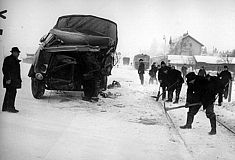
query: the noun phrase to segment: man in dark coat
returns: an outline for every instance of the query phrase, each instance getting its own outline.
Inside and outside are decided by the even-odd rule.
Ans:
[[[6,90],[3,104],[2,109],[2,111],[5,111],[15,113],[19,112],[19,111],[15,109],[15,101],[17,90],[17,89],[21,88],[21,84],[22,80],[21,81],[20,66],[20,60],[18,59],[20,52],[20,51],[17,47],[13,47],[11,51],[12,54],[11,55],[6,57],[4,60],[2,69],[4,77],[3,78],[3,87],[7,89]]]
[[[184,82],[182,75],[181,77],[181,73],[178,69],[177,71],[173,65],[172,67],[168,72],[168,100],[165,102],[172,102],[173,96],[174,91],[176,91],[176,95],[175,100],[173,103],[178,103],[179,99],[180,92],[182,87],[182,85]]]
[[[140,59],[139,62],[138,72],[141,83],[142,86],[144,84],[144,80],[145,66],[143,60],[144,59]]]
[[[228,95],[228,92],[229,84],[232,79],[231,73],[228,71],[228,67],[226,66],[224,66],[224,70],[220,73],[219,72],[218,76],[220,80],[223,85],[223,89],[224,88],[222,92],[220,94],[219,92],[218,104],[220,107],[223,101],[223,94],[225,98],[226,99]]]
[[[83,78],[83,82],[84,97],[82,97],[83,100],[88,101],[98,101],[98,95],[100,83],[100,78],[101,80],[100,74],[101,76],[100,70],[100,66],[95,55],[95,54],[88,52],[86,53],[81,55],[81,67],[83,71],[84,72],[82,76]]]
[[[206,72],[204,66],[202,66],[198,73],[199,76],[205,77],[206,76]]]
[[[166,96],[166,91],[168,84],[168,72],[170,69],[170,67],[166,66],[165,62],[163,60],[161,63],[161,67],[158,72],[158,79],[160,83],[160,87],[162,88],[162,94],[163,92],[162,97],[163,101],[164,100]]]
[[[216,95],[220,92],[221,88],[220,82],[219,82],[218,78],[213,76],[207,75],[206,77],[198,76],[193,72],[191,72],[186,75],[188,87],[187,90],[186,107],[190,105],[188,104],[193,104],[198,103],[198,105],[190,106],[188,111],[186,124],[184,126],[180,126],[181,129],[191,129],[194,117],[197,114],[202,104],[204,109],[206,110],[206,115],[210,120],[211,128],[211,132],[210,130],[209,134],[212,135],[216,134],[216,116],[214,112],[214,102],[216,98]]]

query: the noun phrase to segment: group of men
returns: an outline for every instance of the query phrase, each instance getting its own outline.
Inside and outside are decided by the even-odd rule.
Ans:
[[[181,90],[182,86],[182,85],[184,82],[183,78],[180,71],[175,69],[175,67],[173,66],[167,66],[165,62],[163,60],[161,63],[161,67],[158,72],[158,79],[160,83],[160,87],[162,88],[162,99],[165,100],[166,98],[166,91],[168,91],[168,100],[167,98],[166,102],[172,102],[173,100],[173,95],[174,91],[176,92],[175,97],[175,101],[172,103],[178,103]]]
[[[199,74],[197,75],[193,72],[191,72],[186,75],[188,88],[187,89],[187,93],[186,102],[185,106],[189,108],[187,115],[186,125],[180,126],[181,129],[191,129],[194,118],[202,105],[204,107],[202,108],[206,111],[206,115],[208,119],[209,117],[211,128],[211,132],[210,130],[209,135],[215,135],[216,133],[216,116],[214,112],[214,103],[217,98],[217,94],[219,97],[219,105],[221,105],[223,93],[225,96],[228,92],[228,86],[232,78],[231,74],[228,70],[228,66],[224,66],[224,70],[220,73],[217,74],[217,76],[211,76],[207,73],[205,77],[204,74]]]
[[[229,84],[232,79],[231,73],[228,71],[228,67],[224,65],[224,70],[215,76],[206,75],[204,70],[198,73],[201,73],[197,75],[193,72],[189,73],[185,76],[187,80],[187,93],[186,102],[185,106],[189,108],[187,115],[187,119],[186,124],[179,127],[182,129],[191,129],[194,117],[197,113],[202,105],[206,111],[206,115],[210,120],[211,128],[210,135],[216,134],[216,116],[214,112],[214,103],[218,96],[219,97],[218,104],[221,105],[223,97],[227,98],[228,94],[228,90]],[[15,113],[19,112],[15,107],[15,100],[17,89],[21,88],[21,83],[22,83],[20,71],[20,60],[18,59],[20,51],[17,47],[13,47],[11,51],[12,54],[4,59],[2,70],[4,75],[3,80],[3,86],[6,90],[4,99],[2,107],[2,111],[5,112],[5,111]],[[174,66],[167,66],[163,60],[160,67],[156,67],[154,63],[151,68],[152,72],[154,72],[149,75],[154,79],[158,70],[158,79],[160,83],[160,87],[162,88],[162,99],[165,100],[166,96],[166,92],[168,92],[168,98],[165,102],[172,102],[173,96],[174,91],[176,91],[175,100],[173,103],[178,103],[181,89],[184,82],[184,78],[182,76],[180,71],[176,70]],[[144,84],[144,79],[143,75],[145,71],[145,65],[142,59],[139,60],[140,64],[138,70],[140,81],[141,79],[141,84]]]
[[[152,85],[155,79],[157,81],[156,75],[158,71],[158,81],[160,82],[160,86],[162,89],[162,99],[165,99],[166,97],[166,91],[168,91],[168,97],[167,102],[172,102],[173,100],[173,95],[174,91],[176,92],[175,99],[176,100],[172,103],[178,103],[179,99],[180,92],[182,87],[182,85],[184,82],[184,80],[182,76],[180,71],[176,70],[174,66],[167,66],[165,62],[163,61],[161,62],[161,66],[156,66],[156,62],[151,65],[151,69],[149,71],[150,78],[149,83]],[[145,66],[142,59],[140,59],[139,62],[140,62],[138,70],[139,77],[142,85],[144,84],[144,78]]]
[[[181,91],[182,85],[184,82],[184,75],[187,83],[186,103],[184,107],[189,108],[187,115],[186,125],[180,126],[181,129],[191,129],[194,117],[202,106],[206,113],[207,118],[209,118],[211,126],[211,130],[208,135],[212,135],[216,134],[216,116],[214,112],[214,103],[218,96],[218,104],[220,107],[223,99],[223,95],[226,99],[228,95],[228,90],[229,84],[232,79],[231,73],[228,71],[228,67],[224,65],[224,70],[216,75],[218,76],[212,76],[206,73],[204,66],[200,69],[197,75],[193,72],[189,72],[188,74],[176,70],[174,66],[167,66],[163,60],[161,63],[161,67],[156,69],[158,72],[158,79],[160,83],[160,87],[162,88],[162,100],[166,100],[166,92],[168,95],[166,102],[172,102],[173,96],[174,91],[176,91],[174,104],[179,102],[179,96]],[[150,72],[154,67],[152,66]],[[143,62],[142,64],[142,70],[143,68]]]

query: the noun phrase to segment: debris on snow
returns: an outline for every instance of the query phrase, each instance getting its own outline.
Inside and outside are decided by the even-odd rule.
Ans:
[[[107,87],[109,89],[118,88],[122,87],[121,86],[119,82],[114,80],[111,85],[110,83]]]

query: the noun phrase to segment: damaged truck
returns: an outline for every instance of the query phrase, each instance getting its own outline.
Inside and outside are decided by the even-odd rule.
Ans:
[[[45,90],[74,91],[84,91],[84,97],[90,99],[88,98],[96,97],[101,90],[106,90],[107,84],[107,78],[111,73],[112,68],[114,64],[114,57],[118,40],[117,35],[117,24],[110,20],[90,15],[66,15],[58,18],[56,25],[51,29],[47,35],[43,36],[40,40],[40,45],[34,57],[34,61],[29,71],[28,75],[31,79],[31,88],[33,97],[39,99],[44,95]]]

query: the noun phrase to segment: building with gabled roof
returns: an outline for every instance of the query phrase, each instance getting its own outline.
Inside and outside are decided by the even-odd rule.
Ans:
[[[201,55],[203,44],[191,36],[187,33],[172,42],[170,39],[170,49],[169,54],[174,55],[184,55],[188,56]]]

